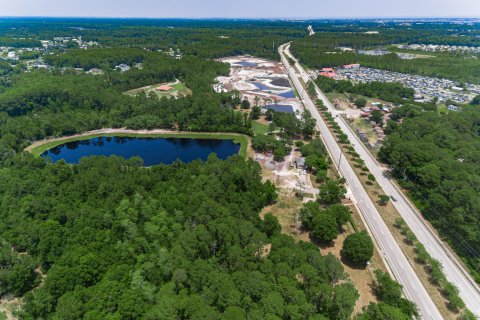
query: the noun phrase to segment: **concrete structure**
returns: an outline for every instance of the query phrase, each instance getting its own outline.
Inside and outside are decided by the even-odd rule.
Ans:
[[[299,158],[295,158],[293,162],[294,166],[298,169],[305,169],[305,158],[303,157],[297,157]]]
[[[311,36],[315,35],[315,33],[312,26],[310,24],[307,28],[307,30],[309,34],[309,36]]]
[[[120,70],[121,72],[125,72],[129,70],[130,70],[130,66],[126,64],[122,63],[122,64],[116,66],[115,68]]]
[[[88,71],[87,72],[88,74],[99,75],[103,74],[103,71],[101,69],[95,68],[93,68]]]

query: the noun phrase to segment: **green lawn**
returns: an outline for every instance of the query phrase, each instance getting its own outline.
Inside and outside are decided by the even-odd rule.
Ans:
[[[181,138],[204,139],[233,140],[233,142],[240,145],[240,149],[239,153],[243,158],[247,159],[247,150],[249,138],[248,136],[240,134],[228,133],[177,133],[173,132],[171,133],[153,134],[131,133],[121,133],[87,134],[82,136],[72,137],[65,137],[67,138],[51,141],[47,141],[29,150],[25,149],[36,156],[40,156],[44,152],[64,143],[75,141],[85,140],[100,137],[138,137],[145,138],[149,137],[154,138]]]
[[[254,135],[265,135],[268,131],[268,126],[255,121],[252,121],[252,129],[254,133]]]
[[[437,109],[438,113],[444,113],[444,114],[448,113],[448,109],[446,105],[438,105]]]
[[[335,100],[335,99],[344,100],[348,101],[348,99],[346,95],[341,93],[332,92],[328,93],[324,93],[331,102]]]

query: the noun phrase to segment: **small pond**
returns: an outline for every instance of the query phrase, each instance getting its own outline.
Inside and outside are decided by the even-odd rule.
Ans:
[[[253,84],[260,90],[265,92],[272,93],[285,98],[295,98],[295,94],[294,94],[293,90],[285,91],[287,92],[278,93],[278,88],[274,88],[267,85],[261,82],[250,82]]]
[[[252,82],[258,89],[264,91],[268,92],[276,90],[275,88],[269,86],[264,84],[265,83],[259,82]]]
[[[256,67],[258,64],[254,62],[245,61],[242,61],[235,63],[238,64],[244,67]]]
[[[295,93],[292,91],[288,91],[286,92],[277,94],[280,96],[286,98],[295,98]]]
[[[233,143],[233,140],[180,138],[142,138],[120,137],[99,137],[91,139],[69,142],[60,145],[44,152],[41,157],[51,158],[55,162],[63,159],[68,163],[78,163],[82,157],[95,155],[100,156],[107,156],[116,155],[128,159],[135,156],[141,157],[144,161],[144,166],[149,166],[161,164],[170,164],[179,159],[186,163],[190,162],[197,159],[206,160],[211,153],[216,153],[218,157],[223,160],[235,154],[239,154],[240,144]]]
[[[288,79],[287,78],[275,77],[277,78],[273,78],[273,80],[271,82],[272,85],[280,87],[290,88],[290,83]]]
[[[286,113],[294,113],[294,109],[292,105],[275,104],[271,104],[264,107],[264,109],[273,109],[274,111]]]

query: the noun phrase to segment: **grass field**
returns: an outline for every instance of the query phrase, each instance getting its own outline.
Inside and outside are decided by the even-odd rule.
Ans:
[[[247,150],[249,142],[249,137],[245,135],[230,133],[198,133],[180,132],[158,133],[141,133],[133,131],[131,132],[93,133],[87,133],[80,135],[69,137],[47,140],[35,143],[24,150],[30,152],[35,156],[39,156],[44,152],[64,143],[75,141],[91,139],[99,137],[129,137],[152,138],[180,138],[203,139],[233,140],[233,142],[240,145],[240,149],[239,153],[243,158],[247,158]]]
[[[184,96],[191,95],[192,91],[188,88],[181,82],[177,80],[177,81],[169,83],[156,84],[144,87],[130,90],[123,93],[130,96],[135,96],[142,91],[146,93],[147,95],[151,92],[155,93],[159,98],[166,97],[173,97],[178,98]],[[156,91],[157,86],[158,87],[162,85],[169,85],[172,89],[168,91],[162,92],[164,91]]]
[[[437,109],[438,113],[442,113],[444,114],[448,113],[448,109],[446,105],[438,105]]]
[[[264,124],[260,123],[256,121],[252,121],[251,126],[252,124],[252,129],[254,133],[254,135],[265,135],[268,131],[268,126]]]

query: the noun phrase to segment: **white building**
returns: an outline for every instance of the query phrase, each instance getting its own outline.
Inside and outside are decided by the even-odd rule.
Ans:
[[[130,70],[130,66],[126,64],[122,63],[122,64],[116,66],[115,68],[120,70],[121,72],[125,72],[129,70]]]

